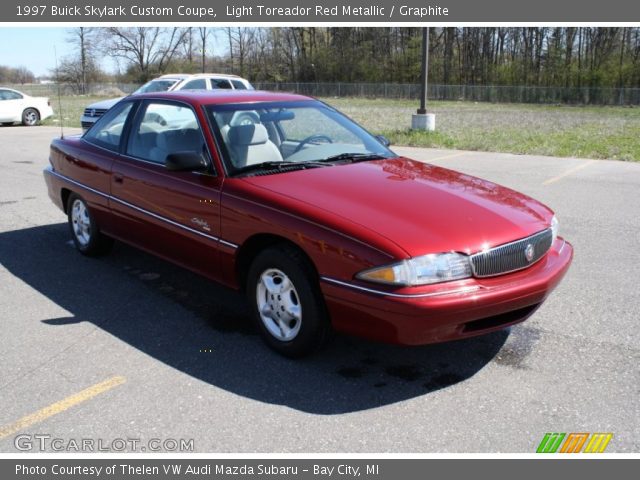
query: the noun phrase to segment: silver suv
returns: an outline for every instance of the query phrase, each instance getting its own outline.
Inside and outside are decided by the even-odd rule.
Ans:
[[[146,93],[179,90],[203,90],[224,89],[253,90],[254,88],[249,81],[241,77],[233,75],[201,73],[203,74],[169,74],[163,75],[146,83],[132,93]],[[86,107],[81,118],[81,124],[83,131],[88,130],[105,112],[124,97],[119,97],[94,103]]]

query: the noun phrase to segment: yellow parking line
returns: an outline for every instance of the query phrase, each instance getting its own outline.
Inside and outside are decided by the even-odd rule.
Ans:
[[[53,404],[43,408],[31,414],[25,416],[13,423],[0,428],[0,439],[18,432],[32,425],[62,412],[74,406],[90,399],[113,388],[126,382],[126,378],[121,376],[115,376],[104,381],[94,385]]]
[[[467,154],[469,152],[464,151],[463,152],[459,152],[451,154],[433,158],[425,160],[425,161],[429,162],[441,160],[449,159],[462,156]]]
[[[549,179],[543,182],[543,185],[548,185],[556,182],[580,170],[585,168],[590,165],[596,162],[598,160],[590,160],[583,163],[564,172],[564,173],[557,176]]]

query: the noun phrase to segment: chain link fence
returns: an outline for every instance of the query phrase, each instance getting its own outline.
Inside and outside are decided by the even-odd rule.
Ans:
[[[428,89],[428,98],[432,100],[469,101],[500,103],[576,104],[607,105],[640,105],[640,88],[593,88],[587,87],[577,88],[514,86],[487,86],[443,85],[429,84]],[[319,97],[352,97],[406,99],[419,99],[422,87],[418,84],[374,83],[303,83],[299,82],[279,83],[257,82],[253,84],[257,89],[292,92]]]
[[[569,104],[582,105],[640,105],[640,88],[565,87],[496,86],[443,85],[429,84],[428,95],[429,100],[466,101],[498,103]],[[419,99],[421,91],[420,84],[376,83],[315,83],[293,82],[284,83],[264,82],[253,82],[255,88],[261,90],[291,92],[318,97],[351,97],[401,99]],[[116,97],[133,92],[140,85],[128,83],[104,83],[87,85],[86,94],[95,96]],[[30,84],[28,85],[6,85],[30,95],[53,97],[58,96],[58,84]],[[59,86],[61,95],[77,95],[80,90],[78,85],[63,84]]]
[[[45,83],[41,84],[26,84],[22,85],[18,84],[13,85],[1,84],[0,86],[11,88],[22,92],[28,95],[33,96],[56,97],[59,92],[61,96],[78,95],[83,91],[80,85],[72,84],[66,84]],[[114,97],[130,94],[141,85],[133,83],[97,83],[95,84],[87,84],[85,87],[85,95],[97,96]]]

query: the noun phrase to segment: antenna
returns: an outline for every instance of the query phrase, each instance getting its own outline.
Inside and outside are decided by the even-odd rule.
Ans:
[[[57,56],[56,46],[54,44],[54,54],[56,73],[57,92],[58,96],[58,101],[60,124],[61,139],[64,139],[63,122],[64,119],[62,111],[61,93],[60,82],[60,75],[58,63]]]

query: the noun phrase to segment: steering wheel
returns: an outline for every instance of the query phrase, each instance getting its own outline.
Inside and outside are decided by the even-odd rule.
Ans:
[[[326,135],[322,134],[314,134],[302,140],[294,150],[293,153],[297,153],[307,144],[316,141],[324,141],[327,143],[333,143],[332,139]]]

